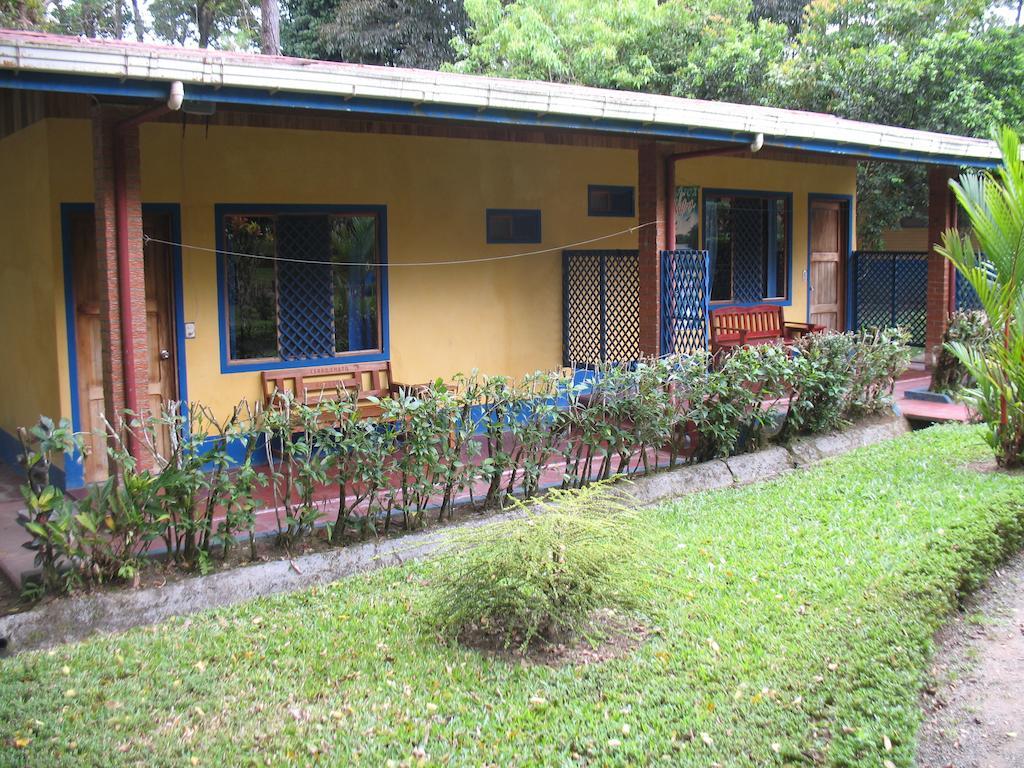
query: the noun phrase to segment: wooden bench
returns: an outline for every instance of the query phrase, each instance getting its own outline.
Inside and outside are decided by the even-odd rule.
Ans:
[[[784,318],[782,305],[758,305],[747,307],[730,307],[712,310],[710,324],[710,343],[712,356],[747,345],[769,343],[791,344],[807,333],[825,331],[825,326],[808,323],[787,322]]]
[[[389,361],[306,367],[262,372],[261,376],[265,404],[268,408],[275,407],[275,394],[280,392],[290,394],[296,402],[311,406],[347,398],[355,399],[360,417],[379,416],[383,410],[368,398],[383,398],[396,394],[401,390],[412,391],[425,385],[412,386],[400,384],[393,380]]]

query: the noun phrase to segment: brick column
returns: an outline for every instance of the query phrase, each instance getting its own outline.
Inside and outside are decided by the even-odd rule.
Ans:
[[[948,323],[950,301],[955,286],[949,262],[934,249],[936,244],[941,244],[942,233],[956,225],[956,207],[954,198],[948,185],[950,179],[956,176],[956,169],[944,167],[929,167],[928,174],[928,235],[929,249],[928,263],[925,361],[930,364],[934,361],[935,350],[940,345]]]
[[[639,346],[641,354],[655,356],[660,353],[660,250],[664,248],[666,233],[665,217],[666,213],[665,158],[668,152],[652,141],[640,145],[638,152],[638,219],[640,224],[657,221],[661,223],[643,227],[638,233],[639,251]]]
[[[102,350],[105,401],[108,418],[112,423],[124,408],[135,407],[138,411],[148,410],[149,359],[144,263],[142,212],[140,198],[140,159],[138,126],[118,130],[116,125],[125,115],[96,106],[93,113],[94,181],[96,231],[96,247],[100,281]],[[121,276],[126,277],[130,295],[131,328],[123,327]],[[127,273],[123,276],[119,266],[118,243],[122,237],[126,241],[128,258]],[[119,222],[117,191],[119,175],[124,193],[124,219]],[[129,370],[135,374],[135,403],[126,385]]]

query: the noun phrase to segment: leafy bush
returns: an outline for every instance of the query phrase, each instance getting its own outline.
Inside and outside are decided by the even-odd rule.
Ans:
[[[966,367],[951,350],[951,344],[958,343],[976,350],[981,350],[993,340],[992,330],[984,311],[962,311],[953,314],[943,337],[943,342],[937,351],[931,383],[931,390],[953,395],[959,393],[963,388],[976,385]]]
[[[843,414],[849,418],[880,411],[891,405],[891,395],[896,380],[909,367],[911,352],[909,347],[910,333],[902,328],[867,329],[853,335],[849,369],[849,385]]]
[[[788,411],[780,433],[780,439],[787,440],[800,433],[825,432],[839,428],[844,422],[844,414],[851,389],[850,375],[850,360],[853,354],[854,340],[852,334],[832,334],[816,333],[803,336],[793,348],[792,375],[793,389]]]
[[[154,542],[162,542],[175,565],[207,571],[218,553],[225,560],[237,539],[248,535],[250,556],[254,558],[258,486],[269,483],[277,525],[277,544],[289,551],[324,526],[333,545],[400,525],[409,530],[424,525],[429,505],[438,504],[437,519],[450,517],[457,497],[482,479],[486,484],[485,507],[539,494],[543,470],[560,459],[562,490],[653,469],[652,458],[667,450],[671,466],[679,460],[700,461],[757,448],[774,430],[783,412],[780,438],[837,428],[847,419],[885,407],[894,380],[907,364],[906,333],[893,329],[853,334],[807,335],[793,350],[772,344],[739,349],[714,365],[706,353],[640,360],[628,365],[602,364],[589,371],[536,372],[516,380],[502,376],[458,376],[453,387],[439,381],[375,401],[381,415],[366,419],[351,391],[309,406],[281,392],[266,411],[241,403],[222,421],[200,403],[170,403],[163,414],[139,419],[129,414],[104,434],[113,471],[108,482],[90,488],[80,502],[67,498],[47,480],[52,456],[81,449],[69,425],[44,422],[23,435],[30,483],[25,492],[30,511],[22,521],[33,538],[48,590],[132,578]],[[126,450],[129,434],[150,455],[142,462]],[[334,486],[338,512],[326,520],[327,486]],[[257,452],[266,449],[266,469],[256,467]]]
[[[640,516],[631,508],[628,497],[599,483],[585,488],[555,491],[536,509],[519,504],[525,518],[462,530],[452,537],[438,569],[428,616],[430,625],[448,639],[456,639],[468,633],[480,633],[507,648],[516,645],[524,648],[537,640],[551,640],[585,631],[594,612],[600,609],[635,610],[645,602],[649,582],[645,575],[647,560],[642,541]]]
[[[980,174],[965,174],[951,186],[971,225],[970,235],[951,231],[943,233],[943,245],[938,250],[949,259],[975,290],[994,336],[982,347],[970,346],[962,341],[954,341],[947,345],[977,384],[963,391],[963,400],[974,407],[988,427],[988,440],[1000,465],[1009,467],[1024,466],[1024,164],[1020,157],[1020,139],[1012,129],[1006,128],[994,135],[1002,151],[1002,163],[998,169]]]

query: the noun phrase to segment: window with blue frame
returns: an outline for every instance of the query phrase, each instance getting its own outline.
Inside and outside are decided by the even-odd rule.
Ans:
[[[227,347],[229,362],[286,361],[314,360],[380,351],[382,336],[380,218],[375,212],[313,213],[263,212],[255,213],[229,213],[222,217]]]
[[[486,239],[488,244],[532,243],[541,243],[541,211],[532,209],[486,209]]]
[[[791,248],[791,199],[789,195],[769,193],[728,193],[704,192],[704,247],[709,253],[713,302],[755,303],[764,300],[784,300],[788,298],[788,273]]]
[[[635,213],[635,192],[633,186],[588,185],[588,216],[620,217],[633,217]]]

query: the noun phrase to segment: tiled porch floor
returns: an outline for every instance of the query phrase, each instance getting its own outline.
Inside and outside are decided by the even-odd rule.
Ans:
[[[12,468],[0,464],[0,572],[14,584],[20,584],[22,573],[33,569],[34,553],[20,546],[26,539],[25,532],[16,522],[16,511],[24,506],[20,490],[22,480]],[[896,409],[909,419],[927,422],[967,421],[967,409],[959,404],[941,404],[906,399],[903,394],[909,389],[929,386],[930,374],[919,366],[905,373],[896,384]],[[266,506],[257,513],[257,532],[266,535],[276,531],[275,503],[270,488],[262,488],[259,493]],[[337,487],[326,486],[317,491],[315,500],[326,519],[333,519],[338,512]],[[545,488],[560,485],[565,465],[560,460],[547,466],[542,472],[541,486]],[[487,483],[480,481],[457,497],[456,502],[468,502],[472,496],[478,503],[486,495]],[[651,466],[667,466],[668,454],[652,452],[649,461]],[[430,504],[435,511],[441,500],[440,495],[431,496]]]

